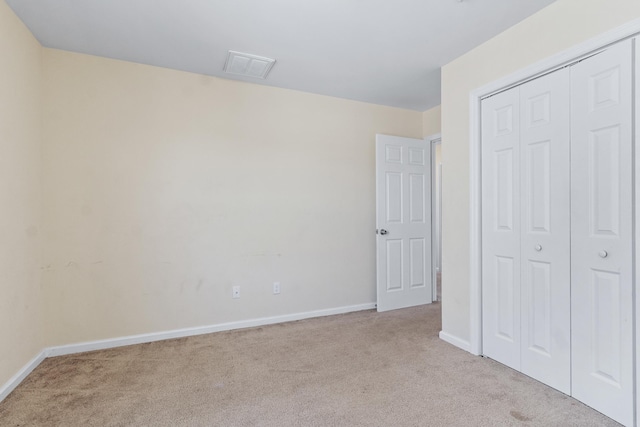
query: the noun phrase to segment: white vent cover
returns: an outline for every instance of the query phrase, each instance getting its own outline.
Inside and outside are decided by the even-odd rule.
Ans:
[[[235,51],[229,51],[226,63],[225,64],[224,71],[231,74],[240,75],[250,77],[265,79],[275,62],[275,59],[258,56]]]

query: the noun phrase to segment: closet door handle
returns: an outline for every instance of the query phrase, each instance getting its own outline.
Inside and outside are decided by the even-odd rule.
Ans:
[[[539,244],[535,246],[534,249],[539,252],[542,250],[542,246]]]
[[[598,255],[602,258],[606,258],[608,256],[608,252],[604,250],[603,250],[598,253]]]

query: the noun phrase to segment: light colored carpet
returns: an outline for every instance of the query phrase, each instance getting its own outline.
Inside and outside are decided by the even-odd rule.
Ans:
[[[614,422],[579,402],[493,361],[471,355],[439,340],[440,304],[382,313],[368,311],[215,334],[186,338],[47,359],[0,405],[0,426],[415,426],[616,426]]]

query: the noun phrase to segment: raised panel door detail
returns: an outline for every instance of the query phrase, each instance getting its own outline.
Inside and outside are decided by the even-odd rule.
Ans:
[[[431,269],[431,211],[430,206],[431,148],[425,140],[378,134],[376,138],[376,273],[376,295],[377,311],[381,312],[431,303],[433,293]]]
[[[410,174],[409,177],[410,209],[410,221],[413,223],[425,223],[425,218],[426,202],[424,198],[425,176],[421,174]]]
[[[425,267],[424,263],[425,255],[425,239],[420,238],[418,239],[410,239],[410,267],[411,275],[410,286],[413,288],[425,286]]]
[[[520,242],[521,238],[520,169],[521,148],[520,144],[521,116],[520,87],[515,87],[482,100],[481,104],[482,198],[482,324],[483,336],[482,351],[484,355],[515,369],[520,369],[522,348],[521,335],[521,279]]]
[[[389,239],[386,241],[387,267],[386,287],[387,291],[398,291],[403,289],[403,269],[404,257],[402,240],[398,239]]]
[[[571,67],[572,80],[571,151],[572,196],[571,201],[571,244],[572,396],[624,425],[634,425],[634,311],[633,214],[634,210],[633,165],[633,101],[634,93],[632,56],[633,40],[625,40]]]
[[[620,103],[620,67],[617,66],[594,75],[589,80],[589,101],[590,111],[593,112],[599,109],[607,108],[616,105]]]
[[[419,148],[409,148],[409,164],[411,165],[424,166],[425,164],[425,149]]]
[[[522,215],[521,240],[521,360],[521,369],[523,373],[565,393],[571,393],[570,369],[571,348],[570,301],[570,190],[570,73],[568,69],[562,69],[521,85],[521,114],[523,123],[520,134],[521,156],[519,166],[521,177],[518,201]]]
[[[530,318],[528,323],[529,327],[529,348],[542,354],[547,356],[551,355],[551,333],[552,328],[551,321],[551,264],[544,262],[529,261],[530,289],[530,307],[528,311]]]
[[[385,148],[385,159],[386,163],[397,164],[402,164],[402,147],[400,146],[387,145]]]
[[[529,99],[527,107],[528,114],[527,119],[527,127],[533,127],[548,124],[550,120],[550,93],[546,92],[535,96]]]
[[[529,212],[527,220],[527,227],[530,232],[550,232],[550,177],[550,141],[542,141],[528,145],[528,171],[529,175],[527,192]]]
[[[513,231],[513,205],[514,201],[513,168],[513,149],[505,149],[495,153],[495,176],[493,182],[496,205],[495,210],[495,228],[498,230]]]
[[[495,136],[503,136],[512,132],[514,128],[514,116],[513,107],[514,106],[511,105],[494,110],[495,118]]]
[[[592,309],[593,315],[591,329],[593,374],[603,380],[618,386],[620,381],[620,366],[621,344],[620,337],[621,333],[620,312],[621,303],[620,298],[620,274],[611,272],[592,270]]]
[[[514,337],[514,264],[513,258],[503,257],[496,257],[496,277],[497,281],[496,285],[497,293],[498,308],[495,314],[497,316],[498,336],[509,341],[513,341]]]
[[[617,236],[619,232],[620,208],[620,180],[619,173],[620,151],[620,130],[618,125],[601,129],[595,130],[590,133],[589,150],[589,161],[591,173],[589,179],[590,196],[589,200],[590,204],[589,209],[590,214],[591,232],[595,235]]]
[[[386,172],[386,221],[389,223],[401,223],[403,218],[403,188],[402,173],[398,172]]]

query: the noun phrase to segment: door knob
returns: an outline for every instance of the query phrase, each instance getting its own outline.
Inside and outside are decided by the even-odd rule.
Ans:
[[[380,229],[379,232],[380,235],[384,235],[388,234],[388,231],[384,229]]]
[[[539,252],[540,251],[542,250],[542,246],[539,244],[535,246],[535,250]]]
[[[603,250],[598,253],[598,255],[602,258],[606,258],[608,256],[608,252],[604,250]]]

